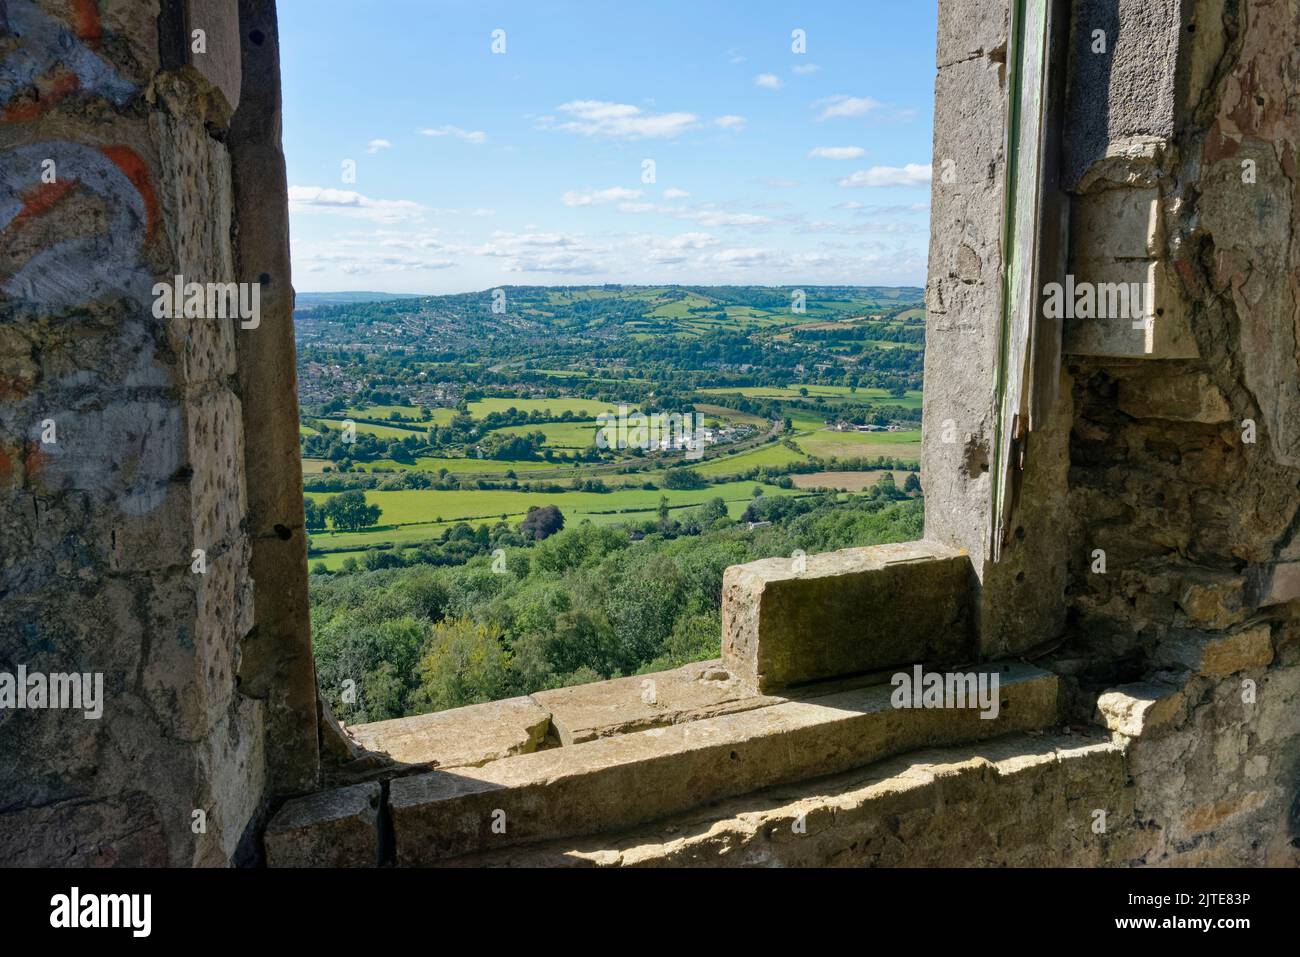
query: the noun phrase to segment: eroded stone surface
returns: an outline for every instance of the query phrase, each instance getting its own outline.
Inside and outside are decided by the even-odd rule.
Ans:
[[[378,865],[380,852],[379,829],[381,786],[378,782],[370,782],[313,794],[287,802],[268,825],[264,837],[268,867],[373,867]]]
[[[347,729],[360,746],[368,750],[387,754],[397,761],[410,764],[427,764],[439,767],[475,766],[504,757],[531,752],[545,739],[550,721],[550,713],[529,697],[517,697],[429,714],[358,725]]]
[[[1135,737],[1172,720],[1184,703],[1181,694],[1172,686],[1150,682],[1143,682],[1123,686],[1102,694],[1097,700],[1097,709],[1100,722],[1111,730],[1129,737]]]
[[[598,837],[503,849],[445,862],[446,866],[534,867],[1033,866],[1052,861],[1087,866],[1139,852],[1140,839],[1133,831],[1096,835],[1088,793],[1080,791],[1081,782],[1101,793],[1121,821],[1134,801],[1134,790],[1125,777],[1122,748],[1101,737],[1009,735],[976,745],[929,749],[863,769],[815,781],[776,787],[636,828]],[[986,839],[991,825],[1003,836],[996,842]]]
[[[1227,633],[1195,634],[1172,639],[1160,645],[1156,661],[1179,665],[1206,677],[1223,678],[1248,669],[1265,668],[1272,663],[1274,655],[1270,628],[1266,623]]]
[[[774,704],[784,699],[756,694],[734,674],[724,668],[720,659],[692,664],[670,671],[630,677],[535,693],[532,697],[551,715],[551,723],[563,744],[570,745],[614,734],[661,726]]]
[[[399,864],[415,865],[474,851],[552,837],[600,832],[675,813],[708,801],[745,793],[770,785],[837,773],[919,747],[982,739],[1048,725],[1056,720],[1056,677],[1022,664],[1000,667],[1000,713],[986,720],[974,709],[902,710],[891,705],[892,687],[884,685],[624,735],[496,761],[479,768],[462,768],[393,780],[390,799]]]

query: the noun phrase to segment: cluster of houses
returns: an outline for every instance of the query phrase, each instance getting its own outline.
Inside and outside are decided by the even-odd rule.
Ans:
[[[842,420],[836,422],[828,427],[833,431],[844,432],[868,432],[877,433],[886,432],[890,433],[908,431],[910,427],[898,422],[891,422],[887,425],[865,424],[857,424]]]

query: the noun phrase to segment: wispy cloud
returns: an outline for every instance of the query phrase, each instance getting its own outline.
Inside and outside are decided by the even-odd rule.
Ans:
[[[578,100],[563,104],[556,109],[569,118],[560,121],[552,117],[542,117],[543,128],[553,128],[582,135],[622,139],[671,138],[699,126],[699,119],[695,114],[684,112],[654,114],[645,112],[635,105],[593,100]]]
[[[901,167],[876,166],[866,170],[860,170],[839,181],[839,186],[847,187],[915,186],[930,183],[932,175],[932,165],[907,164]]]
[[[779,89],[783,86],[783,82],[776,74],[764,73],[756,76],[753,81],[755,85],[761,88],[773,90]]]
[[[623,187],[612,187],[600,190],[567,191],[561,198],[564,205],[572,207],[592,206],[636,199],[642,195],[642,191]]]
[[[857,146],[841,146],[837,147],[815,147],[808,154],[809,158],[817,158],[835,160],[843,160],[856,159],[865,155],[865,149]]]
[[[437,137],[452,136],[471,143],[484,143],[487,139],[487,135],[484,131],[476,130],[466,130],[450,124],[434,128],[425,128],[418,130],[420,134],[431,137]]]
[[[328,213],[372,220],[378,222],[394,222],[421,217],[427,212],[426,207],[409,200],[387,200],[373,199],[357,192],[312,186],[290,186],[288,192],[290,213]]]
[[[675,187],[669,187],[663,191],[663,197],[668,200],[688,198],[691,194],[689,192]]]
[[[476,250],[477,254],[505,260],[505,271],[581,275],[605,274],[607,267],[600,250],[589,245],[580,238],[557,233],[520,233],[499,231],[492,234],[488,241]]]
[[[295,270],[317,273],[323,272],[356,275],[375,273],[396,273],[451,269],[459,264],[446,256],[456,251],[436,238],[436,231],[403,234],[382,230],[366,233],[356,233],[324,242],[296,243],[293,254]]]
[[[831,97],[820,99],[811,104],[812,108],[822,110],[817,119],[822,120],[833,118],[863,116],[883,106],[880,102],[869,97],[857,97],[840,94]]]
[[[772,221],[769,217],[751,213],[746,213],[720,208],[713,204],[698,204],[690,206],[676,206],[645,202],[629,202],[618,205],[619,212],[634,214],[643,214],[654,213],[693,222],[705,227],[756,227],[769,225]]]
[[[795,64],[791,69],[794,74],[799,75],[809,75],[820,70],[820,66],[816,64]]]
[[[713,120],[713,124],[722,128],[739,132],[744,129],[746,122],[745,118],[741,116],[728,114],[718,117]]]
[[[386,149],[390,149],[394,146],[390,140],[380,138],[370,140],[366,152],[369,154],[374,154]]]

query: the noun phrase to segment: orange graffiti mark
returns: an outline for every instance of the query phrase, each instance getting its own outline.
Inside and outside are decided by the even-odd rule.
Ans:
[[[56,75],[50,79],[43,93],[40,89],[32,91],[32,98],[9,104],[0,116],[0,122],[25,122],[38,118],[42,113],[80,88],[80,80],[75,74],[64,72]]]
[[[95,47],[102,38],[102,27],[96,0],[72,0],[72,19],[76,36],[90,45]]]
[[[78,182],[75,178],[51,183],[43,183],[28,191],[24,197],[24,205],[6,228],[5,232],[16,230],[27,221],[43,214],[55,205],[58,201],[77,187]]]
[[[156,196],[151,183],[147,166],[137,153],[127,146],[119,145],[100,147],[101,151],[127,176],[142,197],[147,212],[147,235],[152,236],[159,218],[159,208]]]
[[[0,445],[0,480],[3,480],[5,484],[9,484],[13,475],[13,465],[12,460],[4,447]]]
[[[27,444],[25,462],[27,470],[29,474],[35,474],[41,472],[49,461],[49,457],[39,446],[34,443],[29,441]]]

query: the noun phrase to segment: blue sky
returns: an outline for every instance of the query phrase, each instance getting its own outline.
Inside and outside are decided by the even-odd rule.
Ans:
[[[511,284],[923,284],[928,234],[935,16],[933,0],[806,0],[663,0],[280,0],[279,9],[295,287],[304,291],[464,292]],[[794,30],[804,30],[806,53],[793,52]],[[496,30],[504,31],[504,53],[492,52]]]

